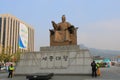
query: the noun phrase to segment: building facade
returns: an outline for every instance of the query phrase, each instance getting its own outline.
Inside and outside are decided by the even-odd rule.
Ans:
[[[0,14],[0,43],[2,46],[2,48],[6,48],[9,47],[10,49],[10,53],[16,53],[18,50],[22,52],[34,51],[34,29],[29,25],[19,19],[12,15],[8,14]]]

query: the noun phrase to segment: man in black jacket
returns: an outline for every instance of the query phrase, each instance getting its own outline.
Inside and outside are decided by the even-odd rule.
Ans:
[[[92,77],[97,77],[96,70],[97,70],[96,66],[97,67],[95,62],[94,60],[91,64],[92,70]]]

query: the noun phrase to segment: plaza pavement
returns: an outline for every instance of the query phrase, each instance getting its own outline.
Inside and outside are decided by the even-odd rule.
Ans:
[[[120,80],[120,67],[113,66],[109,68],[101,68],[101,71],[102,75],[97,77],[98,78],[92,78],[91,76],[85,75],[54,75],[51,80]],[[12,78],[7,78],[8,73],[0,73],[0,80],[27,80],[25,76],[15,76]]]

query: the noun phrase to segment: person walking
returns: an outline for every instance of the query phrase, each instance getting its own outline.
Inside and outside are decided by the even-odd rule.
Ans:
[[[11,64],[8,69],[9,71],[8,78],[12,77],[11,78],[14,76],[13,75],[14,68],[13,64]]]
[[[92,77],[97,77],[96,70],[97,70],[96,66],[97,67],[95,62],[94,60],[91,64],[92,70]]]
[[[97,73],[96,71],[98,77],[99,76],[101,75],[100,69],[100,67],[99,63],[96,64],[97,68]]]

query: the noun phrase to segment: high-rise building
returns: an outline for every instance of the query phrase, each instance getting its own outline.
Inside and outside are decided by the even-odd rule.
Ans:
[[[8,14],[0,14],[0,46],[1,44],[3,49],[4,48],[10,47],[11,49],[10,48],[10,53],[16,53],[19,49],[21,52],[28,51],[34,51],[34,29],[29,25],[19,19],[12,15]]]

